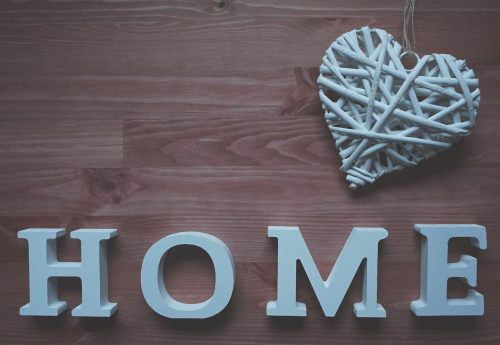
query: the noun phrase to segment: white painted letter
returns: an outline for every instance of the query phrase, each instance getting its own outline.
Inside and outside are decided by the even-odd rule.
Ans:
[[[144,297],[149,306],[157,313],[168,318],[193,319],[202,319],[211,317],[223,310],[230,301],[235,281],[235,272],[233,259],[229,248],[219,239],[211,235],[199,232],[182,232],[167,236],[152,245],[144,257],[141,272],[141,285]],[[174,299],[165,288],[163,271],[163,267],[166,253],[172,248],[179,245],[190,245],[199,247],[208,253],[213,263],[215,271],[215,287],[213,295],[207,301],[192,304],[182,303]]]
[[[469,289],[468,296],[462,299],[447,299],[447,283],[449,278],[459,277],[470,286],[475,287],[477,283],[476,273],[477,269],[477,259],[468,255],[462,255],[460,261],[453,263],[448,263],[448,243],[451,238],[460,237],[471,238],[472,245],[481,249],[487,249],[486,229],[482,226],[462,224],[440,225],[417,224],[414,229],[426,238],[422,242],[421,257],[421,268],[420,299],[415,301],[411,302],[411,310],[418,316],[471,316],[484,314],[484,296],[473,289]]]
[[[96,317],[109,317],[117,310],[117,304],[108,302],[107,246],[105,241],[117,235],[116,229],[80,229],[71,232],[70,237],[81,240],[81,262],[58,262],[57,257],[56,239],[66,234],[64,229],[32,229],[23,230],[18,232],[18,237],[28,240],[29,248],[29,280],[30,302],[24,306],[20,308],[20,315],[37,316],[57,316],[67,308],[67,303],[58,300],[57,277],[80,277],[82,287],[82,303],[71,311],[73,316]]]
[[[267,316],[306,316],[306,304],[296,302],[296,263],[300,260],[322,308],[325,315],[334,317],[357,271],[365,258],[366,264],[364,274],[362,302],[354,304],[354,312],[357,317],[386,317],[386,311],[377,301],[377,281],[378,243],[389,235],[384,228],[353,228],[351,233],[326,281],[323,281],[298,227],[283,227],[269,226],[268,231],[268,237],[276,237],[278,241],[278,265],[277,300],[267,303]]]

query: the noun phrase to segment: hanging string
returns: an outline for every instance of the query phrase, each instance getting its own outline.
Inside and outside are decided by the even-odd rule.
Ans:
[[[405,0],[404,14],[403,23],[403,30],[402,39],[403,55],[416,55],[415,49],[416,49],[415,39],[414,20],[414,16],[415,6],[416,0]]]

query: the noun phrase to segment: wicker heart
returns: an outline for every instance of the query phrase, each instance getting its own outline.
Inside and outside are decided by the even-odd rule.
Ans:
[[[413,70],[406,70],[400,60],[402,47],[392,36],[383,30],[364,27],[344,34],[337,39],[327,50],[320,68],[320,75],[318,79],[319,93],[327,122],[342,160],[341,170],[347,174],[346,178],[352,189],[371,183],[384,174],[411,166],[448,148],[462,137],[468,134],[474,125],[480,98],[479,83],[472,70],[467,67],[465,62],[447,54],[433,54],[419,58]]]

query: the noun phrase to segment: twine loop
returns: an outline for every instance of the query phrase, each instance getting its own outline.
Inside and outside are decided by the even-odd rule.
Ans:
[[[405,4],[403,18],[403,29],[402,38],[403,54],[407,54],[417,56],[415,52],[416,48],[415,35],[414,22],[414,18],[415,6],[416,0],[405,0]]]

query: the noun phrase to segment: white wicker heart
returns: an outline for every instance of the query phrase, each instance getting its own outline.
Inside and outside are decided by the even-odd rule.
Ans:
[[[344,34],[337,39],[328,49],[321,65],[318,81],[320,99],[322,103],[326,120],[342,160],[341,170],[347,174],[346,178],[352,189],[371,183],[384,174],[411,166],[448,148],[455,142],[469,133],[474,124],[480,100],[479,82],[475,77],[473,70],[468,68],[464,60],[458,60],[449,54],[432,54],[420,58],[412,70],[406,70],[400,60],[402,47],[392,36],[383,30],[364,27]]]

